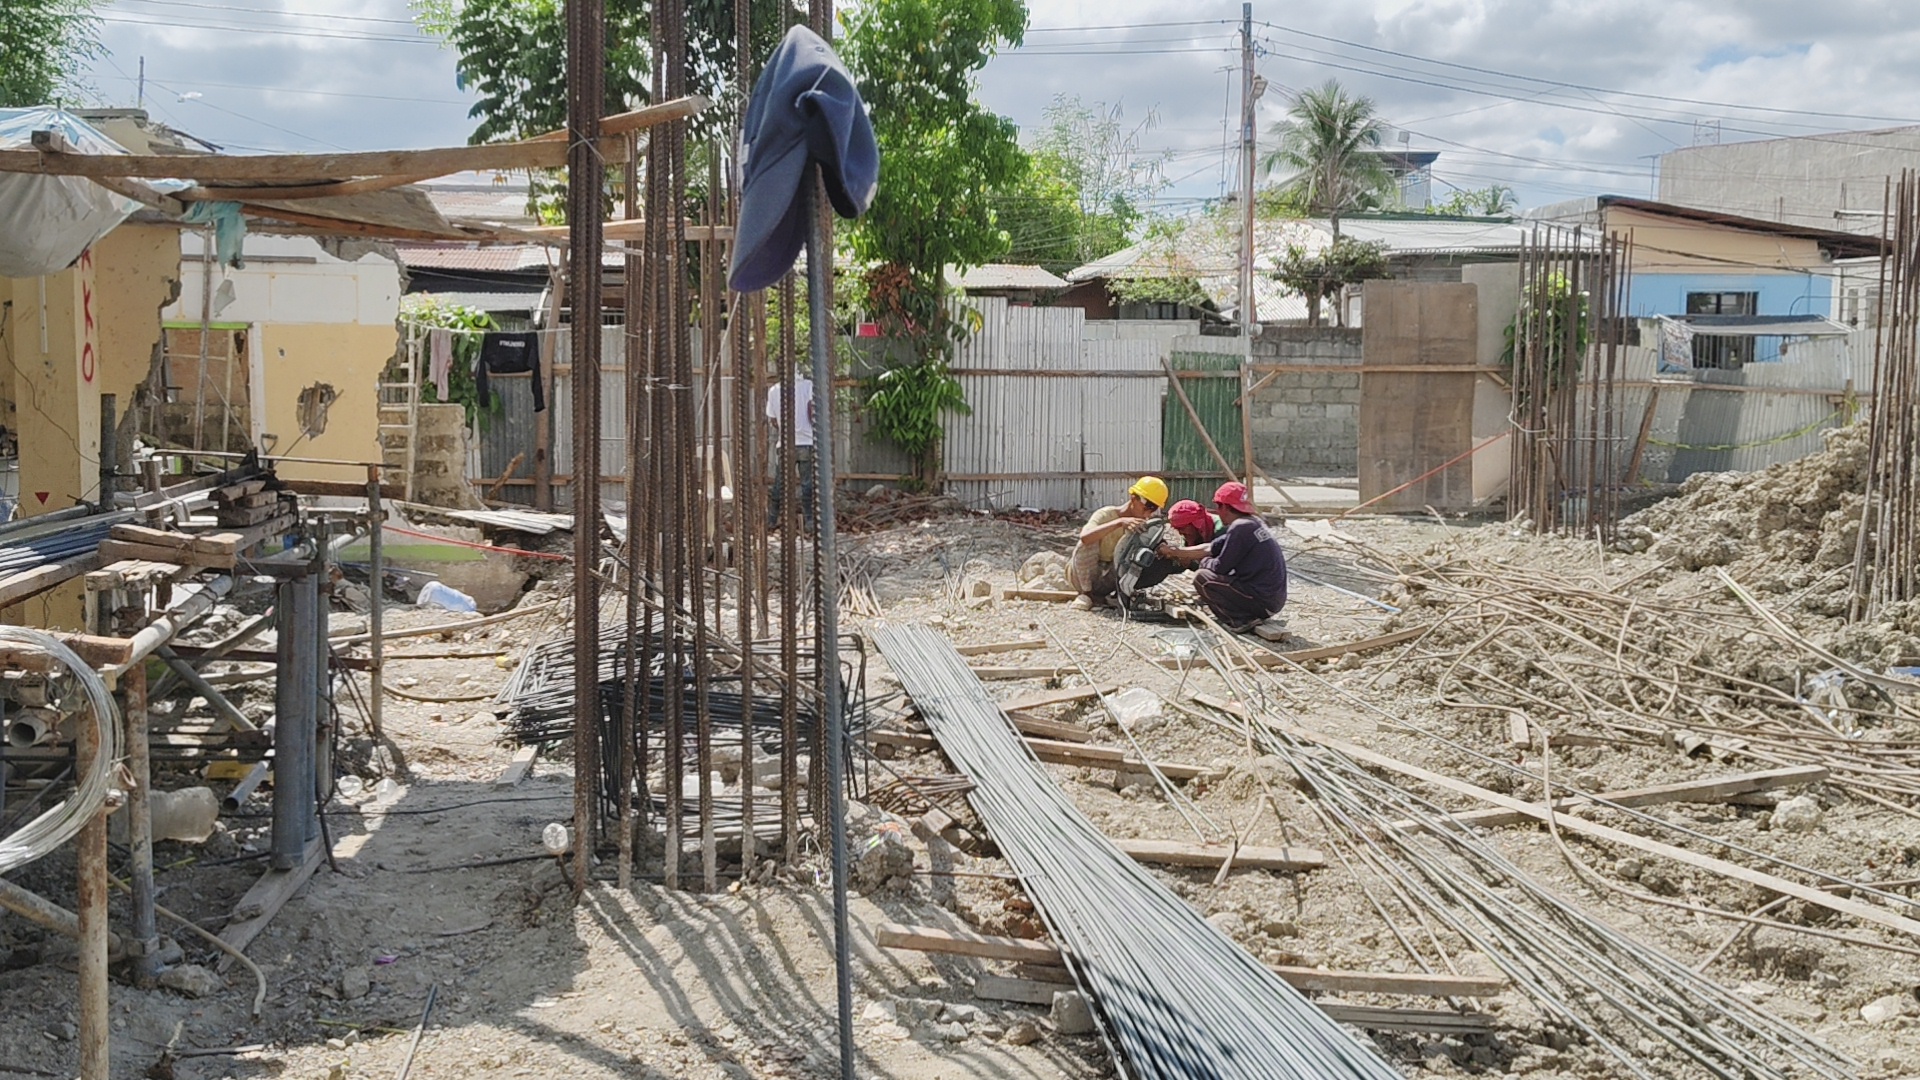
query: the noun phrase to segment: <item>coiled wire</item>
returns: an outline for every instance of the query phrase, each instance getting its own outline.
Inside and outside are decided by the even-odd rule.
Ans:
[[[79,778],[73,793],[0,841],[0,875],[48,855],[74,837],[105,803],[113,787],[113,776],[124,753],[123,730],[115,703],[101,676],[55,636],[37,629],[0,625],[0,645],[23,647],[47,653],[75,676],[99,733],[99,750],[85,775]]]

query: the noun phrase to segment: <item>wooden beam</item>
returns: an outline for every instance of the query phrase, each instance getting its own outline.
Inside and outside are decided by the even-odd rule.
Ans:
[[[1055,993],[1078,990],[1073,982],[1050,982],[994,975],[978,975],[974,977],[973,996],[981,1000],[1010,1002],[1040,1006],[1050,1006]]]
[[[221,155],[146,154],[102,155],[24,150],[0,151],[0,172],[101,177],[173,178],[201,182],[213,180],[304,180],[401,175],[433,177],[471,170],[508,170],[530,168],[557,168],[565,163],[569,149],[565,141],[525,141],[455,147],[318,154]]]
[[[1094,686],[1018,694],[997,703],[1004,712],[1024,711],[1096,697],[1102,694],[1112,694],[1118,690],[1118,684],[1106,684],[1101,686]]]
[[[1114,846],[1136,861],[1150,864],[1217,869],[1230,858],[1234,869],[1265,870],[1288,872],[1310,871],[1323,868],[1326,860],[1321,852],[1307,848],[1242,846],[1236,849],[1225,845],[1206,845],[1182,842],[1134,839],[1113,839]]]
[[[187,211],[184,203],[176,196],[166,194],[134,179],[122,177],[90,177],[93,183],[107,190],[167,214],[182,215]]]
[[[280,483],[280,488],[298,495],[317,496],[329,496],[364,499],[368,493],[367,484],[355,481],[284,479]],[[401,499],[404,493],[402,484],[382,484],[381,489],[382,498]]]
[[[992,960],[1029,962],[1058,965],[1062,954],[1056,946],[1038,941],[983,935],[969,931],[948,931],[931,927],[882,922],[875,930],[875,940],[881,947],[975,957]]]
[[[1577,806],[1590,806],[1602,801],[1620,806],[1637,807],[1684,802],[1720,802],[1740,794],[1824,782],[1829,776],[1829,769],[1816,765],[1804,765],[1750,773],[1655,786],[1598,793],[1591,798],[1579,795],[1555,800],[1553,810],[1563,813]],[[1452,815],[1452,823],[1470,827],[1498,827],[1538,819],[1536,815],[1501,809],[1462,812]],[[1412,821],[1395,822],[1395,828],[1413,829],[1418,826]],[[1541,804],[1530,804],[1543,811]]]
[[[646,223],[645,219],[617,219],[602,223],[603,239],[609,241],[636,241],[645,239]],[[734,229],[728,226],[686,224],[683,229],[683,239],[696,242],[729,241],[734,238]],[[520,227],[516,231],[532,240],[564,244],[570,236],[569,226],[544,226]]]
[[[1344,994],[1351,993],[1392,994],[1441,997],[1493,997],[1505,992],[1509,984],[1504,977],[1483,977],[1439,974],[1330,970],[1290,966],[1271,966],[1272,970],[1296,989]]]
[[[1045,679],[1058,678],[1068,673],[1067,669],[1053,666],[984,666],[970,668],[976,677],[985,680]]]
[[[602,137],[627,134],[676,120],[687,119],[705,110],[711,102],[698,95],[693,95],[602,118],[600,124]],[[526,141],[538,143],[565,142],[568,138],[569,132],[563,129],[546,132],[532,137]]]
[[[1300,739],[1340,752],[1354,759],[1544,822],[1551,820],[1558,829],[1656,855],[1731,879],[1910,935],[1920,935],[1920,922],[1894,913],[1882,907],[1839,896],[1811,886],[1567,814],[1557,812],[1417,766],[1316,731],[1259,717],[1255,721]]]
[[[1024,735],[1070,742],[1089,742],[1093,737],[1092,731],[1081,725],[1041,718],[1015,711],[1006,713],[1009,720],[1016,729]]]
[[[1488,1016],[1441,1010],[1410,1009],[1315,1002],[1331,1020],[1368,1030],[1385,1030],[1439,1034],[1489,1034],[1494,1028]]]
[[[219,187],[196,186],[174,194],[173,198],[181,202],[212,201],[289,201],[340,197],[373,193],[433,179],[440,175],[414,173],[382,176],[317,184],[290,184],[285,186]]]
[[[963,657],[1016,651],[1039,650],[1047,647],[1047,642],[1041,639],[1022,639],[1015,640],[966,645],[955,645],[954,650]]]
[[[1084,745],[1063,741],[1028,737],[1024,740],[1040,761],[1058,764],[1142,772],[1154,767],[1171,780],[1187,780],[1216,774],[1217,770],[1189,764],[1156,762],[1151,765],[1119,748]],[[922,752],[941,749],[936,739],[926,734],[880,730],[869,732],[868,738],[874,745],[887,745]]]
[[[324,852],[321,841],[317,839],[309,843],[304,858],[292,868],[284,871],[270,870],[261,876],[236,905],[233,912],[234,917],[218,935],[221,941],[236,951],[242,951],[272,920],[278,912],[308,881],[321,862]],[[215,969],[223,974],[234,963],[233,954],[224,952]]]
[[[494,786],[497,790],[514,788],[528,775],[538,755],[540,747],[536,744],[522,746],[515,751],[509,764],[496,781]]]
[[[0,609],[13,605],[81,575],[99,569],[107,560],[96,550],[0,579]]]
[[[264,205],[253,202],[243,202],[242,209],[248,215],[303,225],[335,235],[356,236],[378,239],[436,241],[490,238],[462,231],[456,225],[451,232],[430,231],[397,226],[377,225]]]

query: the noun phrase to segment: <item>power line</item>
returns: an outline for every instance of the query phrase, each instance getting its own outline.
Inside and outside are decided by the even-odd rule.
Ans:
[[[1361,43],[1269,22],[1258,24],[1273,30],[1409,60],[1499,77],[1588,92],[1723,109],[1838,119],[1893,123],[1907,125],[1920,124],[1920,120],[1912,118],[1751,105],[1598,87],[1486,68]]]
[[[124,15],[100,15],[103,22],[175,29],[190,29],[314,38],[390,43],[423,44],[437,47],[441,43],[425,36],[407,37],[372,35],[322,29],[297,29],[256,26],[240,26],[167,19],[158,20],[135,18]]]
[[[214,104],[202,98],[193,98],[194,102],[216,111],[314,143],[345,151],[351,149],[337,143],[311,136],[295,130]],[[149,77],[149,82],[161,89],[178,97],[185,98],[181,91]]]
[[[471,106],[472,102],[454,99],[430,99],[321,90],[297,87],[211,82],[194,79],[191,84],[196,87],[207,87],[317,96],[415,103]],[[138,80],[124,74],[108,77],[133,82]]]
[[[413,20],[402,19],[250,7],[197,2],[190,0],[132,0],[141,3],[244,14],[326,19],[343,21],[414,26]]]
[[[1196,26],[1232,25],[1230,20],[1217,19],[1210,20],[1176,21],[1096,25],[1092,26],[1028,27],[1025,33],[1072,33],[1107,30],[1124,30]]]

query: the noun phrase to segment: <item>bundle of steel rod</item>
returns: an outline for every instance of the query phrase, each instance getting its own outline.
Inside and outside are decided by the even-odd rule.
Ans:
[[[1883,234],[1887,242],[1881,265],[1866,501],[1853,566],[1854,615],[1875,615],[1889,603],[1920,597],[1920,173],[1906,169],[1888,191]]]
[[[1616,391],[1628,329],[1627,289],[1629,256],[1626,240],[1615,237],[1596,238],[1580,230],[1538,225],[1524,241],[1521,254],[1521,294],[1512,332],[1513,385],[1512,488],[1508,509],[1512,519],[1530,521],[1537,532],[1570,532],[1610,540],[1618,515],[1618,491],[1630,478],[1622,475],[1620,399]]]
[[[1428,972],[1451,964],[1450,953],[1475,950],[1497,964],[1549,1019],[1613,1056],[1628,1072],[1646,1078],[1697,1075],[1727,1077],[1855,1076],[1854,1063],[1671,957],[1581,912],[1511,861],[1473,829],[1455,828],[1448,809],[1369,770],[1337,746],[1315,737],[1278,704],[1285,686],[1275,672],[1242,672],[1211,648],[1207,658],[1243,703],[1222,722],[1257,753],[1278,755],[1300,777],[1311,797],[1306,804],[1320,817],[1368,900],[1415,963]]]
[[[108,537],[111,526],[131,521],[135,515],[125,512],[83,515],[46,522],[30,519],[12,523],[6,532],[0,534],[0,579],[92,552]]]
[[[1109,842],[1046,775],[982,685],[947,641],[929,628],[906,626],[877,631],[875,640],[950,758],[977,786],[968,799],[1024,883],[1079,981],[1090,991],[1112,1045],[1124,1060],[1126,1074],[1143,1078],[1233,1077],[1390,1078],[1399,1073]]]

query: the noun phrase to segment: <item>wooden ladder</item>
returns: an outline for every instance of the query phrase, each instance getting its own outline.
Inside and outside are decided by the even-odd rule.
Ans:
[[[421,357],[427,346],[427,329],[409,324],[397,364],[389,365],[385,377],[379,384],[378,428],[383,461],[387,468],[401,470],[404,476],[404,500],[413,501],[415,496],[415,476],[417,457],[417,425],[421,378]]]

